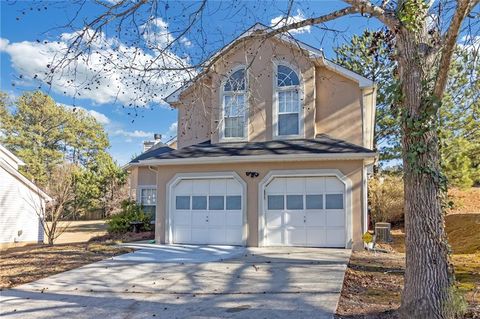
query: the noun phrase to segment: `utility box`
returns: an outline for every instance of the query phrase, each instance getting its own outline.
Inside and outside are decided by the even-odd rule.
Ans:
[[[390,242],[392,241],[391,232],[391,225],[390,223],[382,222],[377,222],[379,223],[375,223],[375,228],[376,242]]]

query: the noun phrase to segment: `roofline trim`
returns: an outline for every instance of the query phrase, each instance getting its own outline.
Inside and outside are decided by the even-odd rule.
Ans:
[[[207,157],[186,158],[174,159],[151,159],[127,164],[126,168],[138,166],[154,166],[152,165],[161,166],[173,165],[194,164],[208,164],[231,163],[260,162],[285,161],[300,161],[323,160],[354,160],[373,159],[377,158],[378,154],[373,152],[372,153],[364,152],[362,153],[345,153],[323,154],[316,153],[314,154],[296,154],[274,155],[261,155],[229,156]]]
[[[35,192],[48,202],[53,200],[53,199],[32,182],[12,167],[2,160],[0,160],[0,166],[23,183],[26,186]]]
[[[2,152],[8,157],[16,163],[17,165],[22,166],[26,165],[23,161],[14,154],[1,144],[0,145],[0,151]]]
[[[326,68],[344,76],[358,83],[361,89],[362,88],[371,88],[376,86],[374,81],[370,80],[367,78],[350,70],[323,57],[321,59],[322,63]]]

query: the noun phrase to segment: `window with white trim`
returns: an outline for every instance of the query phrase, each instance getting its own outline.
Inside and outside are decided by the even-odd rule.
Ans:
[[[154,188],[143,188],[141,189],[140,190],[140,201],[139,201],[145,213],[150,214],[153,221],[155,219],[156,211],[156,189]]]
[[[247,106],[246,99],[246,86],[245,69],[241,68],[230,75],[224,85],[223,90],[223,138],[230,139],[242,139],[246,137],[246,118],[247,114],[246,110]]]
[[[301,123],[300,81],[296,72],[288,66],[282,65],[277,65],[276,76],[276,117],[277,115],[276,124],[276,130],[275,134],[278,136],[296,136],[300,134],[302,128]]]

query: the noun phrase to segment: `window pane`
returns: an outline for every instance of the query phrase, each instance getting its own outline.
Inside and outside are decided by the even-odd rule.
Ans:
[[[323,196],[321,195],[306,195],[306,209],[323,209]]]
[[[343,194],[327,194],[326,197],[326,209],[343,209]]]
[[[150,218],[152,221],[155,220],[155,214],[156,216],[155,210],[156,212],[156,206],[143,206],[143,210],[146,214],[150,215]]]
[[[289,114],[279,114],[278,123],[278,135],[298,135],[299,133],[298,113],[291,113]]]
[[[207,197],[205,196],[192,196],[192,210],[206,210],[207,208]]]
[[[287,209],[291,210],[298,209],[303,209],[303,195],[287,195]]]
[[[155,205],[156,203],[156,189],[143,189],[142,188],[141,193],[140,203],[144,205]]]
[[[244,137],[244,135],[245,123],[243,115],[242,117],[233,117],[225,118],[225,123],[224,136],[227,137]]]
[[[176,209],[182,209],[189,210],[190,208],[190,196],[176,196]]]
[[[209,209],[212,210],[223,210],[224,208],[224,196],[209,196]]]
[[[284,208],[284,196],[282,195],[269,195],[268,198],[268,209],[271,210],[283,210]]]
[[[283,65],[279,65],[277,69],[277,84],[279,87],[284,86],[288,86],[299,85],[299,80],[298,76],[295,71],[288,67]]]
[[[229,210],[240,210],[241,208],[241,196],[226,196],[226,209]]]
[[[245,78],[245,71],[242,69],[235,72],[229,77],[224,86],[224,91],[238,91],[245,90],[246,83]]]

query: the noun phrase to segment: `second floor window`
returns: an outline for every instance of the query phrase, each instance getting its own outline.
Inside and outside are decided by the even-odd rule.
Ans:
[[[300,91],[300,83],[299,78],[296,72],[290,68],[284,65],[278,65],[277,68],[276,95],[276,99],[277,103],[276,108],[277,113],[276,126],[276,136],[295,136],[300,135],[301,129],[301,114]]]
[[[246,86],[245,69],[239,69],[230,75],[224,85],[223,90],[223,138],[244,138],[246,134],[246,116],[247,112],[246,93]]]

